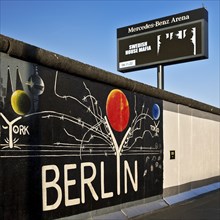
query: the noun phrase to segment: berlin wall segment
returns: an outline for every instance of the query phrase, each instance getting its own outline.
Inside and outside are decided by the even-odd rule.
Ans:
[[[51,219],[78,214],[162,194],[163,188],[163,111],[162,100],[110,85],[91,80],[87,78],[72,75],[50,68],[17,59],[1,52],[0,97],[0,187],[1,191],[0,198],[0,219]]]

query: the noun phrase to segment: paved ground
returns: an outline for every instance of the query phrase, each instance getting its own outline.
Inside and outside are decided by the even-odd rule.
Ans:
[[[158,210],[152,213],[148,213],[139,217],[131,218],[133,220],[220,220],[220,190],[219,190],[212,192],[181,203]]]

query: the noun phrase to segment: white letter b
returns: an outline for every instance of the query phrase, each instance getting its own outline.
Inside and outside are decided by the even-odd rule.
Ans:
[[[57,183],[59,179],[60,175],[58,167],[55,165],[47,165],[42,167],[42,195],[43,207],[43,211],[47,211],[57,209],[60,204],[62,200],[62,192],[61,188]],[[57,199],[55,203],[50,205],[47,204],[47,189],[49,188],[55,188],[57,192]],[[46,174],[48,170],[53,170],[55,174],[55,177],[53,181],[47,182],[46,178]]]

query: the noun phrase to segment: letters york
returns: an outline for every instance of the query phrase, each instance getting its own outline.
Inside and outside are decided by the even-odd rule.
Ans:
[[[93,198],[97,201],[101,198],[102,199],[110,198],[114,196],[114,192],[105,192],[105,165],[103,161],[100,164],[100,182],[99,186],[94,186],[93,181],[96,177],[97,171],[95,164],[91,162],[85,162],[81,163],[80,168],[80,180],[81,198],[73,198],[74,195],[70,195],[69,187],[73,187],[80,181],[75,179],[69,179],[68,173],[72,170],[78,169],[76,164],[64,164],[64,179],[63,177],[64,184],[64,193],[62,190],[58,182],[60,178],[60,173],[59,168],[55,165],[46,165],[42,167],[42,193],[43,211],[47,211],[57,209],[60,205],[62,201],[63,195],[64,194],[64,198],[65,206],[73,206],[82,203],[83,205],[86,201],[85,190],[87,186]],[[138,168],[137,161],[134,162],[134,174],[132,175],[131,169],[127,161],[125,159],[124,164],[124,193],[127,194],[128,192],[128,177],[129,179],[134,191],[138,191]],[[53,204],[48,204],[48,189],[52,188],[55,189],[57,195],[56,200]],[[54,179],[51,181],[47,181],[47,172],[54,172]],[[93,171],[90,177],[86,177],[85,172],[87,168]],[[95,189],[97,187],[101,187],[100,189],[101,195],[98,195]],[[120,180],[117,179],[117,185],[120,185]]]

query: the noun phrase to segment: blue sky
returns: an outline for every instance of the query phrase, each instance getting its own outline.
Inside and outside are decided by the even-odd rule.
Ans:
[[[165,90],[190,98],[215,106],[220,107],[220,77],[219,50],[220,34],[219,25],[220,0],[165,0],[121,1],[102,0],[96,1],[39,1],[22,1],[0,0],[0,30],[2,34],[68,57],[131,79],[156,87],[157,85],[157,69],[155,68],[127,73],[121,73],[117,71],[117,45],[116,30],[118,28],[159,18],[199,8],[205,6],[209,13],[209,59],[167,66],[164,68],[165,76]]]

